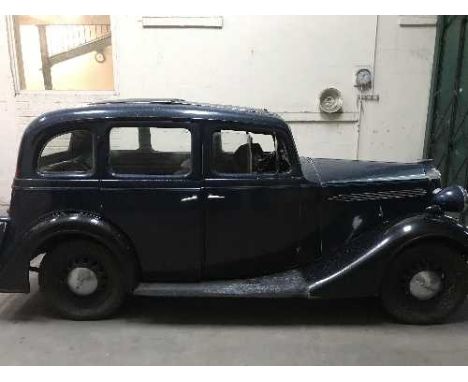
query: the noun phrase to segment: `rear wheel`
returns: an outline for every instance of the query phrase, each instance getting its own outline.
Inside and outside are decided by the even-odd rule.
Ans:
[[[88,240],[71,240],[57,245],[46,255],[41,264],[39,275],[40,288],[50,306],[64,317],[76,320],[88,320],[104,318],[112,314],[121,306],[126,294],[124,279],[124,268],[113,254],[104,246]]]
[[[465,257],[458,251],[448,246],[435,242],[414,245],[400,253],[390,266],[383,281],[381,292],[381,297],[384,307],[393,317],[402,322],[417,324],[429,324],[443,322],[463,303],[468,292],[468,266]]]

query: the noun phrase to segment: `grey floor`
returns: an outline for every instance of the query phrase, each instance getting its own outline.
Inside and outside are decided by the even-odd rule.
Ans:
[[[36,278],[32,277],[33,291],[30,295],[0,294],[0,364],[58,365],[108,364],[112,365],[227,364],[333,365],[406,364],[468,364],[468,301],[448,324],[433,326],[410,326],[392,323],[374,300],[315,301],[295,300],[222,300],[200,299],[158,299],[135,297],[128,301],[119,316],[109,320],[94,322],[73,322],[60,319],[49,312],[37,290]]]

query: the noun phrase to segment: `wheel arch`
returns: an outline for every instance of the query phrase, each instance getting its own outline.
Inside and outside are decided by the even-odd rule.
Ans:
[[[29,281],[28,276],[29,262],[37,256],[50,250],[60,242],[73,239],[84,239],[93,241],[105,247],[115,255],[121,261],[124,266],[131,266],[133,270],[131,277],[127,280],[129,288],[133,288],[141,274],[141,270],[137,252],[133,243],[127,235],[101,216],[93,213],[78,211],[56,212],[43,217],[38,221],[19,238],[18,244],[11,255],[11,260],[6,267],[14,270],[14,274],[23,279],[12,283],[22,284],[22,291],[29,291]]]
[[[458,251],[462,254],[468,262],[468,247],[459,241],[450,236],[442,235],[438,235],[434,234],[415,238],[415,239],[405,242],[395,250],[393,252],[392,257],[398,256],[400,254],[404,251],[413,247],[430,242],[437,242],[438,244],[442,244]]]
[[[405,252],[410,250],[419,246],[423,246],[428,244],[433,243],[437,245],[442,245],[457,252],[468,262],[468,248],[464,245],[452,237],[441,235],[427,235],[429,236],[419,237],[413,240],[406,242],[396,250],[394,252],[389,260],[388,264],[389,264],[397,260],[400,256],[404,256]],[[384,280],[386,275],[388,271],[388,267],[383,270],[378,287],[379,292],[382,289]]]

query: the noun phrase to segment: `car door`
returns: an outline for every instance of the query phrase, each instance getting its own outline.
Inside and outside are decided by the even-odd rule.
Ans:
[[[204,128],[205,224],[206,228],[204,278],[211,279],[249,277],[276,272],[295,266],[298,260],[298,231],[300,208],[301,179],[297,173],[297,163],[292,163],[291,158],[295,158],[292,147],[288,143],[291,138],[282,131],[277,131],[258,126],[232,123],[211,123]],[[276,155],[281,150],[283,156]]]
[[[134,244],[145,281],[178,281],[199,280],[203,247],[203,212],[200,200],[201,186],[201,163],[199,127],[194,123],[157,122],[135,120],[109,124],[103,140],[102,161],[106,165],[102,175],[101,190],[104,216],[123,231]]]

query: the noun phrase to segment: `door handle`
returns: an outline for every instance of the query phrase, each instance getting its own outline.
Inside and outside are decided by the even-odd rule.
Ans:
[[[198,199],[198,196],[196,195],[190,195],[192,196],[185,197],[181,199],[181,202],[185,202],[194,201]]]
[[[207,198],[210,199],[225,199],[225,196],[221,195],[213,194],[209,193],[211,194],[208,194]]]

